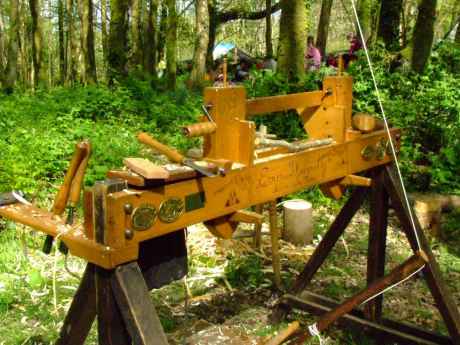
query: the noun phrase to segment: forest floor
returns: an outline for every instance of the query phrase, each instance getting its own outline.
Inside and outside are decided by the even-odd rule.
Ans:
[[[201,224],[189,228],[188,235],[189,274],[186,281],[181,280],[152,292],[152,297],[171,344],[255,344],[273,334],[292,320],[300,320],[303,326],[310,324],[315,318],[307,314],[296,312],[290,315],[286,323],[270,327],[267,318],[278,296],[272,284],[270,241],[269,236],[264,236],[262,250],[257,252],[252,249],[252,239],[227,240],[215,239]],[[45,255],[39,249],[42,243],[42,236],[34,235],[28,230],[10,223],[0,224],[0,345],[21,344],[49,344],[55,340],[79,280],[64,269],[64,258],[60,255]],[[366,255],[367,249],[368,214],[361,210],[354,218],[350,226],[310,285],[310,290],[341,301],[365,286]],[[412,279],[386,293],[384,301],[384,314],[394,319],[415,323],[425,328],[447,333],[424,282],[420,279]],[[433,241],[432,246],[448,285],[454,296],[455,301],[460,304],[460,211],[447,216],[442,225],[445,237],[443,241]],[[314,241],[312,245],[299,248],[281,240],[282,275],[283,285],[286,289],[308,259],[337,212],[338,207],[319,207],[314,212]],[[387,271],[412,255],[403,233],[399,231],[397,221],[391,217],[389,226],[387,260]],[[373,344],[363,334],[332,327],[322,334],[328,344]],[[68,270],[81,276],[85,263],[78,258],[68,257]],[[96,344],[96,331],[94,325],[86,344]],[[318,339],[313,339],[308,344],[319,344]]]

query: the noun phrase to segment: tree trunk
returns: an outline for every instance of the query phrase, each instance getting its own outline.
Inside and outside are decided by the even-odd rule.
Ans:
[[[162,0],[161,8],[160,21],[160,26],[158,31],[157,40],[157,60],[160,61],[164,60],[165,58],[164,50],[166,38],[167,24],[167,11],[166,0]]]
[[[108,42],[109,51],[108,56],[108,62],[109,84],[113,84],[114,79],[118,77],[127,77],[127,48],[128,46],[127,41],[128,21],[127,16],[129,1],[123,0],[110,0],[111,15],[109,39]]]
[[[401,12],[403,8],[402,4],[402,0],[382,0],[379,19],[379,23],[378,38],[381,38],[384,42],[387,49],[392,50],[399,50],[400,22]]]
[[[10,5],[10,21],[9,36],[8,55],[6,68],[5,75],[5,90],[7,93],[11,93],[17,80],[17,69],[19,38],[19,0],[11,0]]]
[[[307,10],[303,0],[281,0],[281,6],[282,10],[280,22],[280,32],[278,54],[278,64],[279,72],[285,75],[291,80],[295,80],[304,75],[304,55],[306,47],[307,29]]]
[[[82,45],[83,64],[84,68],[83,72],[84,78],[84,82],[88,84],[93,84],[97,82],[96,67],[94,44],[93,17],[93,5],[92,0],[81,0],[82,2],[81,32],[82,38]]]
[[[142,55],[142,38],[141,33],[142,27],[141,22],[142,4],[142,0],[132,0],[131,33],[132,47],[131,62],[130,60],[131,66],[136,68],[138,65],[142,65],[143,58]]]
[[[271,20],[272,12],[271,14],[272,1],[270,0],[266,0],[266,15],[265,22],[266,20],[265,35],[266,53],[266,57],[269,58],[273,57],[273,53],[272,32],[272,24]]]
[[[318,26],[316,44],[317,47],[321,53],[321,56],[324,57],[326,53],[326,49],[328,36],[328,32],[330,23],[330,18],[333,0],[322,0],[321,12]]]
[[[371,34],[372,17],[371,13],[372,9],[372,1],[370,0],[359,0],[357,12],[358,12],[358,16],[363,34],[366,41],[368,40]],[[356,32],[359,34],[357,29]]]
[[[5,61],[4,63],[4,59],[5,47],[4,28],[3,20],[2,11],[1,13],[2,8],[0,6],[0,83],[4,83]]]
[[[108,46],[107,24],[107,0],[101,0],[101,31],[102,49],[103,61],[104,75],[106,76],[107,72],[107,68]]]
[[[67,0],[66,7],[67,36],[67,68],[66,85],[72,85],[76,78],[77,71],[76,70],[76,66],[77,46],[75,40],[74,17],[74,0]]]
[[[422,0],[419,6],[417,19],[414,30],[413,39],[412,69],[418,73],[422,73],[429,58],[431,52],[434,35],[434,24],[435,24],[437,0]]]
[[[209,24],[208,45],[207,49],[206,62],[206,66],[209,70],[213,68],[213,52],[215,44],[216,37],[217,31],[217,16],[215,0],[208,0],[208,6]]]
[[[66,56],[65,51],[64,28],[64,7],[63,0],[58,0],[58,30],[59,52],[59,80],[61,85],[63,85],[65,81],[66,71]]]
[[[34,78],[34,85],[35,87],[47,78],[43,77],[42,64],[42,36],[41,25],[40,0],[29,0],[29,4],[31,16],[32,22],[31,20],[32,44],[32,55]]]
[[[158,0],[149,0],[149,9],[145,11],[144,30],[144,70],[148,72],[151,76],[155,76],[156,74],[157,57],[156,50],[156,28],[157,18],[158,4]]]
[[[169,89],[171,90],[175,89],[176,85],[176,73],[177,65],[176,67],[177,33],[177,25],[176,0],[167,0],[166,3],[167,3],[168,13],[166,40],[166,60],[167,64],[166,68],[167,84]]]
[[[454,41],[460,48],[460,20],[457,26],[456,33]]]
[[[191,80],[193,87],[200,88],[204,85],[206,70],[206,60],[209,37],[208,38],[209,30],[209,13],[207,0],[195,0],[195,7],[196,14],[195,19],[196,23],[195,42],[195,47],[193,59],[193,67],[191,75]]]

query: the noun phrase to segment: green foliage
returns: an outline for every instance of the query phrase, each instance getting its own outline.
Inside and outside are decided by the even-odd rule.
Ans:
[[[390,122],[394,125],[403,129],[402,144],[400,156],[404,170],[405,175],[409,177],[409,181],[412,188],[424,189],[429,188],[436,190],[460,193],[460,159],[458,155],[460,151],[460,79],[450,71],[450,63],[446,56],[455,56],[447,53],[442,46],[438,53],[433,55],[430,63],[422,75],[409,72],[405,72],[403,67],[394,69],[395,61],[383,49],[375,49],[372,53],[376,78],[380,89],[384,107]],[[380,113],[369,69],[363,55],[357,62],[353,63],[349,70],[355,81],[354,88],[354,110],[375,113]],[[421,173],[427,175],[428,179],[420,177]],[[460,58],[460,53],[455,58]]]
[[[119,85],[112,89],[101,86],[77,87],[69,89],[57,88],[47,92],[40,91],[35,94],[17,94],[0,97],[0,142],[2,146],[0,153],[0,191],[15,189],[21,189],[29,193],[40,191],[38,197],[46,196],[50,188],[56,187],[65,172],[77,141],[87,138],[92,142],[93,150],[85,182],[90,185],[99,179],[103,179],[109,169],[121,166],[123,157],[149,155],[149,150],[141,150],[141,146],[136,139],[136,132],[146,131],[166,142],[181,149],[186,149],[196,142],[184,139],[180,132],[180,127],[185,124],[195,122],[202,99],[181,86],[173,94],[151,89],[150,82],[129,78],[124,85]]]
[[[227,265],[225,268],[225,275],[229,282],[233,287],[252,288],[257,288],[263,283],[264,279],[264,274],[262,270],[263,266],[263,263],[260,257],[253,255],[247,255],[249,256],[235,257],[230,257]]]

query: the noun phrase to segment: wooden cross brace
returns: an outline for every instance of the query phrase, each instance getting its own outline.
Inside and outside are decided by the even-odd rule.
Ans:
[[[298,277],[291,291],[280,299],[271,316],[272,322],[279,322],[293,307],[307,311],[320,316],[318,323],[320,331],[336,320],[343,324],[357,328],[361,331],[366,330],[375,336],[379,344],[449,344],[460,345],[460,317],[457,307],[442,278],[439,267],[416,218],[414,219],[415,230],[411,224],[409,209],[403,197],[402,187],[391,164],[371,170],[372,184],[371,188],[357,187],[335,220]],[[384,278],[385,258],[388,214],[390,202],[415,255],[410,259],[415,262],[420,251],[424,254],[424,264],[422,273],[448,330],[450,338],[410,325],[383,318],[382,311],[383,295],[374,298],[365,304],[364,310],[354,309],[362,301],[358,296],[365,295],[373,288],[400,268],[418,267],[407,262]],[[357,211],[370,193],[370,223],[367,268],[367,288],[341,304],[319,295],[304,291],[329,254]],[[301,294],[307,298],[299,298]]]

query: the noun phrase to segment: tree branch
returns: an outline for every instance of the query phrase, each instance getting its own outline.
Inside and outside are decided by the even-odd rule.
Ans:
[[[225,23],[229,21],[240,19],[253,20],[257,20],[262,19],[266,17],[266,9],[260,11],[254,12],[247,12],[243,10],[239,9],[234,9],[232,10],[225,11],[217,14],[217,22],[220,24]],[[279,2],[272,6],[271,11],[272,14],[278,11],[281,7]]]

